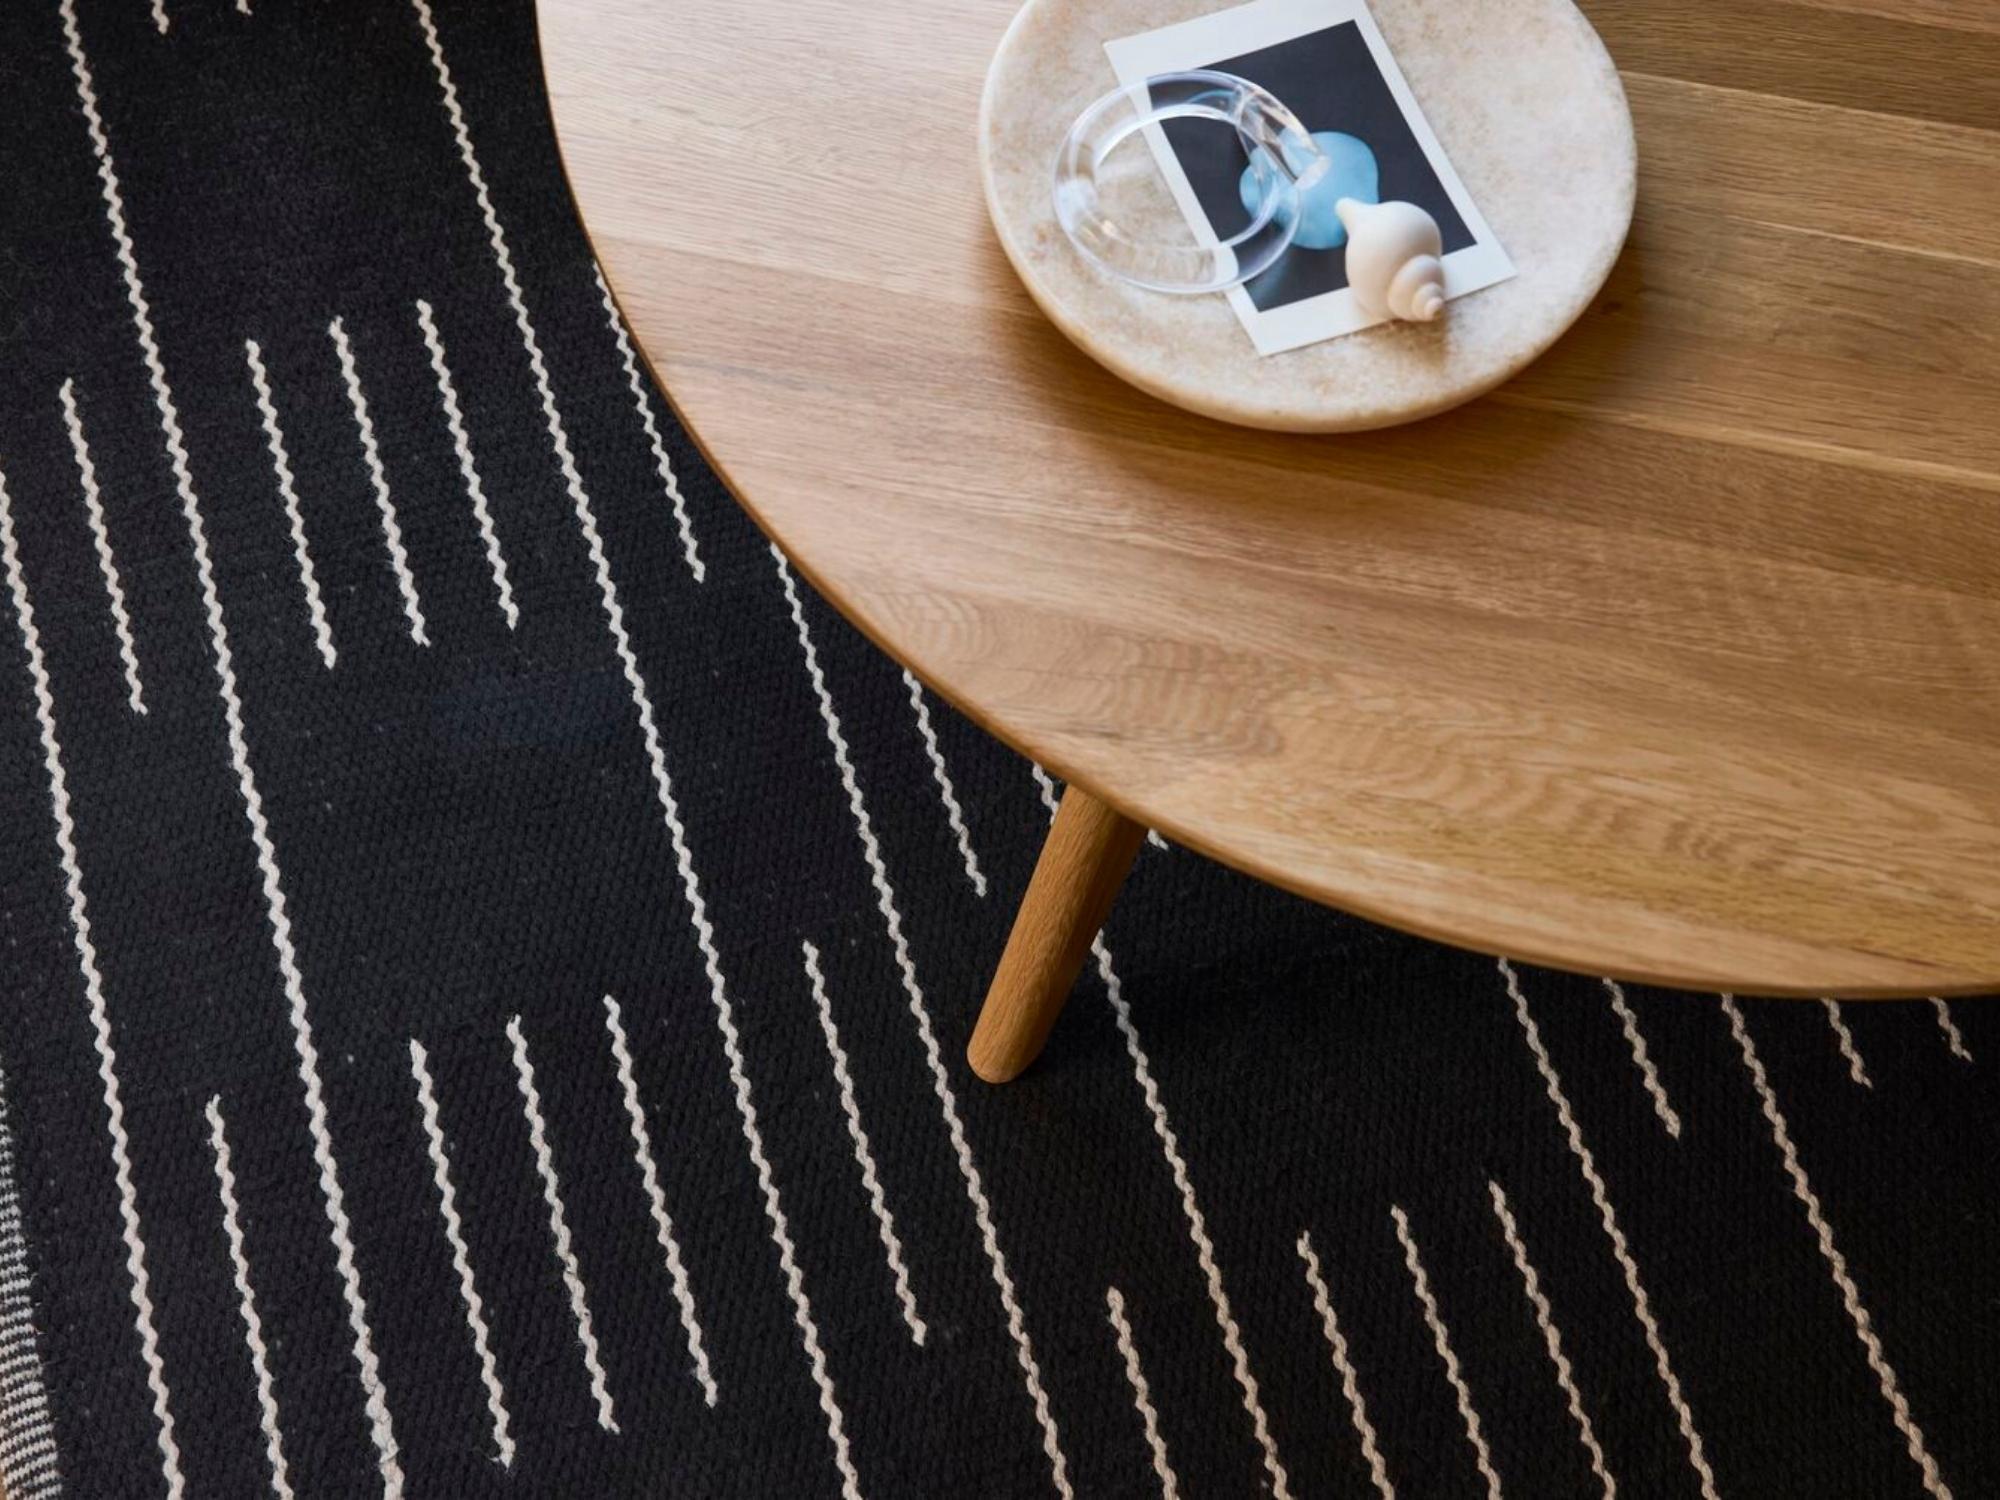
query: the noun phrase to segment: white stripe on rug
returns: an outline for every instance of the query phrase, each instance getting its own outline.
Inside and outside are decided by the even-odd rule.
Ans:
[[[129,693],[128,702],[135,713],[146,715],[138,658],[122,585],[105,519],[97,476],[74,392],[74,380],[65,380],[58,392],[106,590]]]
[[[1898,1431],[1903,1434],[1910,1458],[1919,1470],[1925,1490],[1936,1500],[1951,1500],[1951,1493],[1917,1423],[1842,1254],[1805,1171],[1774,1092],[1733,996],[1721,996],[1722,1007],[1767,1121],[1794,1194],[1804,1208],[1820,1252],[1825,1261]]]
[[[212,1154],[225,1235],[228,1242],[246,1347],[252,1364],[273,1494],[280,1500],[292,1500],[293,1494],[283,1447],[282,1432],[261,1318],[257,1310],[235,1188],[235,1180],[219,1095],[210,1098],[205,1114],[210,1126]]]
[[[1308,1231],[1301,1231],[1296,1247],[1303,1265],[1304,1277],[1311,1292],[1336,1371],[1341,1377],[1342,1391],[1374,1485],[1382,1500],[1395,1500],[1395,1492],[1388,1475],[1386,1463],[1378,1447],[1377,1433],[1369,1418],[1346,1340],[1340,1329],[1324,1275]]]
[[[1680,1117],[1673,1108],[1659,1076],[1634,1012],[1620,984],[1605,976],[1602,981],[1610,997],[1613,1010],[1619,1017],[1625,1038],[1657,1116],[1672,1138],[1679,1139],[1682,1129]]]
[[[1121,1292],[1116,1286],[1107,1286],[1106,1297],[1109,1320],[1113,1328],[1136,1409],[1140,1417],[1156,1475],[1160,1482],[1163,1500],[1179,1500],[1179,1486],[1159,1424]]]
[[[443,412],[459,464],[461,475],[486,553],[498,603],[510,631],[518,627],[519,613],[510,586],[503,554],[471,448],[455,386],[429,303],[420,299],[414,302],[419,324],[427,346]]]
[[[914,674],[906,668],[902,673],[917,726],[949,824],[957,843],[968,879],[978,896],[984,898],[987,893],[987,882],[976,858],[969,831],[938,740],[921,686]]]
[[[335,316],[326,329],[334,345],[358,433],[364,465],[371,482],[391,567],[401,594],[412,640],[419,645],[430,645],[416,582],[404,544],[398,515],[379,450],[374,427],[350,341],[341,318]]]
[[[593,276],[618,348],[630,391],[654,459],[656,472],[672,507],[682,542],[685,559],[692,576],[697,583],[705,580],[705,567],[700,557],[684,497],[648,400],[633,348],[620,313],[599,268],[593,263]]]
[[[1400,1206],[1392,1205],[1390,1211],[1394,1226],[1405,1253],[1405,1262],[1425,1321],[1431,1332],[1448,1381],[1456,1394],[1457,1406],[1479,1472],[1486,1482],[1489,1500],[1503,1500],[1501,1483],[1491,1461],[1491,1455],[1470,1390],[1453,1347],[1436,1298],[1432,1290],[1405,1212]]]
[[[510,1017],[505,1030],[510,1041],[524,1117],[529,1128],[531,1148],[547,1208],[552,1245],[568,1296],[575,1330],[600,1427],[615,1434],[620,1431],[594,1331],[586,1286],[574,1250],[553,1153],[541,1108],[539,1092],[519,1015]]]
[[[1615,1500],[1617,1488],[1574,1379],[1549,1299],[1541,1288],[1539,1276],[1532,1262],[1505,1194],[1496,1180],[1488,1180],[1492,1206],[1521,1279],[1561,1390],[1596,1478],[1600,1481],[1604,1500]]]
[[[659,1177],[649,1129],[635,1079],[632,1056],[616,999],[608,994],[604,998],[607,1031],[634,1148],[634,1156],[671,1283],[687,1341],[692,1374],[703,1391],[706,1404],[712,1408],[718,1403],[719,1391],[710,1366],[696,1304]]]
[[[1940,997],[1928,997],[1933,1007],[1938,1026],[1947,1043],[1951,1056],[1963,1062],[1970,1063],[1974,1061],[1973,1055],[1968,1048],[1946,1002]]]
[[[337,664],[337,652],[314,569],[287,448],[260,346],[255,340],[245,340],[245,353],[282,503],[288,521],[302,588],[319,651],[326,667],[331,670]]]
[[[1837,1045],[1848,1066],[1849,1076],[1855,1084],[1873,1090],[1873,1084],[1850,1031],[1843,1019],[1839,1003],[1831,999],[1823,999],[1822,1004]]]
[[[496,1460],[505,1468],[511,1468],[515,1452],[503,1388],[491,1348],[483,1301],[478,1291],[464,1236],[426,1050],[413,1037],[409,1044],[412,1077],[416,1087],[421,1119],[439,1198],[439,1208],[459,1285],[467,1326],[480,1367],[492,1428]]]
[[[1622,1270],[1635,1315],[1654,1358],[1656,1371],[1677,1419],[1690,1464],[1699,1481],[1704,1500],[1720,1500],[1714,1475],[1706,1458],[1703,1442],[1674,1370],[1626,1237],[1618,1224],[1606,1184],[1584,1139],[1512,964],[1504,958],[1496,961],[1531,1053],[1568,1144],[1599,1215],[1602,1229]]]
[[[856,1161],[884,1249],[904,1320],[913,1342],[922,1347],[927,1337],[927,1326],[919,1314],[903,1252],[859,1110],[847,1055],[841,1043],[815,946],[808,942],[802,944],[804,966],[816,1007],[821,1031],[829,1054]]]

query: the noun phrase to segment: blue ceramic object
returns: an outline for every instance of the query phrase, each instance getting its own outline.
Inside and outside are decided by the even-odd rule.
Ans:
[[[1329,168],[1302,196],[1300,219],[1293,244],[1301,248],[1321,250],[1337,249],[1346,243],[1347,232],[1333,208],[1341,198],[1352,198],[1371,204],[1379,201],[1379,168],[1372,150],[1362,140],[1339,131],[1312,132],[1312,139],[1329,158]],[[1255,216],[1261,202],[1256,170],[1247,164],[1239,181],[1239,195],[1245,211]]]

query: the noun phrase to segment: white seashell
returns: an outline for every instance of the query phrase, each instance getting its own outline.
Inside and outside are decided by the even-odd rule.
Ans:
[[[1371,204],[1352,198],[1341,198],[1334,210],[1347,230],[1346,265],[1350,286],[1363,312],[1414,321],[1433,321],[1443,310],[1445,298],[1441,232],[1434,218],[1420,206],[1402,200]]]

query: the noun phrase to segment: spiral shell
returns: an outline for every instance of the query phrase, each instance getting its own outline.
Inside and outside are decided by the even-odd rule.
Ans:
[[[1440,229],[1432,216],[1418,205],[1398,200],[1372,204],[1344,197],[1334,207],[1347,232],[1346,265],[1350,287],[1361,310],[1377,317],[1389,316],[1412,321],[1433,321],[1442,312],[1446,298]]]

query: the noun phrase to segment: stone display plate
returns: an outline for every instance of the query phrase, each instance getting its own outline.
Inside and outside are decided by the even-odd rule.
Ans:
[[[1370,0],[1376,21],[1451,161],[1518,270],[1512,280],[1453,300],[1436,324],[1389,323],[1282,354],[1260,358],[1223,296],[1172,296],[1131,287],[1092,269],[1077,255],[1054,218],[1050,193],[1054,156],[1073,118],[1117,82],[1102,43],[1225,8],[1227,0],[1028,0],[1005,35],[989,68],[979,124],[981,166],[989,209],[1004,250],[1039,306],[1074,342],[1121,377],[1167,401],[1223,420],[1285,431],[1354,431],[1419,419],[1473,398],[1515,374],[1550,346],[1580,314],[1603,283],[1625,239],[1635,198],[1636,149],[1630,111],[1614,65],[1588,21],[1566,0]],[[1162,183],[1150,234],[1170,234],[1180,222]]]

